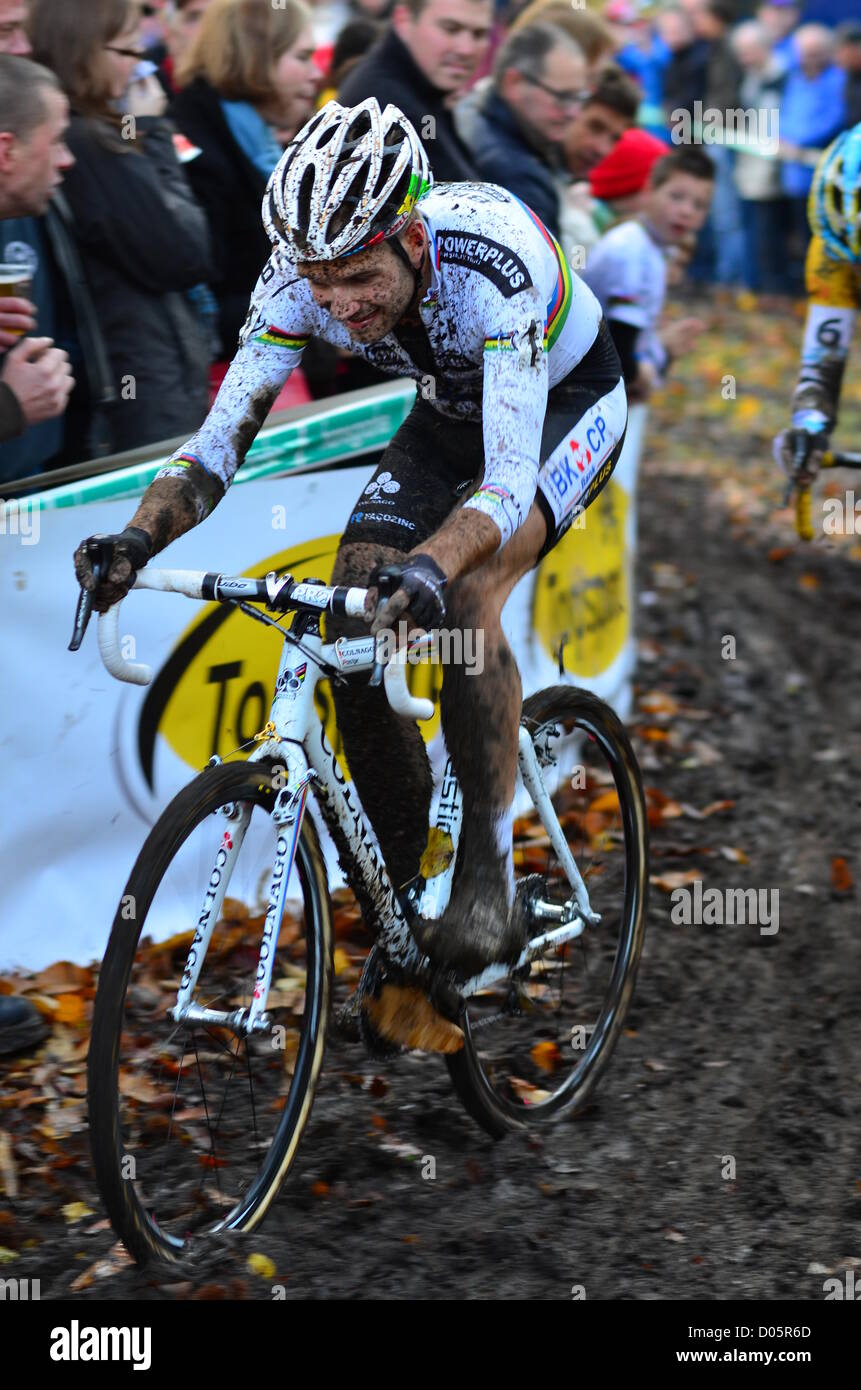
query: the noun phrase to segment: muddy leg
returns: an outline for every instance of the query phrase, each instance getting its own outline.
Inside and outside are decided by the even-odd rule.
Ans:
[[[376,833],[394,886],[400,887],[416,875],[427,838],[432,781],[430,765],[418,727],[392,712],[382,688],[371,688],[364,677],[333,689],[335,708],[350,771],[363,806]],[[403,551],[375,544],[351,543],[340,547],[331,582],[366,586],[371,572],[378,565],[403,559]],[[339,636],[367,636],[369,627],[360,620],[330,618],[327,627],[331,640]]]
[[[440,699],[446,743],[463,791],[464,812],[458,872],[444,921],[421,931],[421,944],[435,960],[473,971],[492,961],[515,957],[521,944],[519,927],[508,915],[514,886],[511,864],[512,812],[517,766],[517,739],[522,700],[521,678],[501,624],[502,607],[515,583],[533,566],[547,532],[540,510],[534,506],[526,523],[507,546],[479,570],[458,581],[451,589],[446,622],[451,627],[483,632],[483,670],[471,669],[464,664],[446,666]]]

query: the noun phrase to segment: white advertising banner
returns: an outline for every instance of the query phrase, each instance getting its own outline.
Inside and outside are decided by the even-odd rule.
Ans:
[[[121,684],[109,678],[98,655],[95,617],[79,652],[67,651],[78,592],[70,557],[82,537],[124,529],[134,508],[127,493],[69,505],[10,503],[0,508],[0,592],[2,640],[0,723],[4,823],[0,862],[0,967],[41,968],[59,958],[85,963],[102,955],[123,887],[148,830],[172,796],[216,753],[224,757],[263,728],[269,713],[281,643],[276,634],[231,608],[148,591],[135,592],[124,602],[119,623],[125,656],[151,664],[155,675],[148,688]],[[586,685],[612,702],[625,683],[632,661],[626,533],[632,524],[632,500],[615,478],[536,574],[523,580],[506,607],[505,622],[523,676],[524,694],[559,680],[559,644],[568,682]],[[165,562],[172,567],[258,575],[273,569],[328,582],[340,533],[373,468],[367,464],[324,471],[260,477],[235,487],[207,521],[170,547]],[[442,676],[439,666],[413,667],[414,690],[433,695]],[[334,742],[328,685],[318,689]],[[430,741],[438,733],[438,715],[422,731]]]

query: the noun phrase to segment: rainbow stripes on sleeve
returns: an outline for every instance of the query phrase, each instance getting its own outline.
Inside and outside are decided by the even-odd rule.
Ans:
[[[557,265],[557,280],[546,309],[545,351],[551,349],[563,330],[572,302],[572,284],[570,267],[559,244],[532,210],[520,200],[516,199],[524,209],[554,255]]]
[[[274,325],[269,325],[262,332],[255,335],[251,341],[267,346],[275,347],[294,352],[302,352],[310,339],[310,335],[298,335],[281,329]]]
[[[557,277],[553,292],[547,305],[543,347],[545,351],[551,349],[560,336],[570,310],[572,299],[572,284],[570,268],[559,244],[532,210],[516,198],[554,254],[557,267]],[[512,333],[489,337],[484,340],[484,352],[509,350],[517,346]]]

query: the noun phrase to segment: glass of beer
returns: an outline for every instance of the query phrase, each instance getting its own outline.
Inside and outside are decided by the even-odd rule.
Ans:
[[[0,263],[0,300],[8,298],[20,298],[29,300],[32,290],[32,272],[29,266],[24,264]],[[19,330],[8,330],[17,336],[24,336],[24,329]]]

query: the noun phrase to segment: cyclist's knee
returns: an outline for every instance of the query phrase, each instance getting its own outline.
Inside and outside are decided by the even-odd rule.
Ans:
[[[339,545],[332,574],[332,583],[366,586],[371,573],[376,566],[402,559],[404,553],[394,548],[382,545],[378,543],[350,541]]]
[[[370,575],[376,567],[402,558],[402,552],[376,543],[358,542],[352,541],[340,544],[336,557],[331,580],[333,584],[367,587]],[[368,635],[368,625],[362,618],[347,618],[328,615],[326,631],[330,641],[342,636],[349,637]]]

